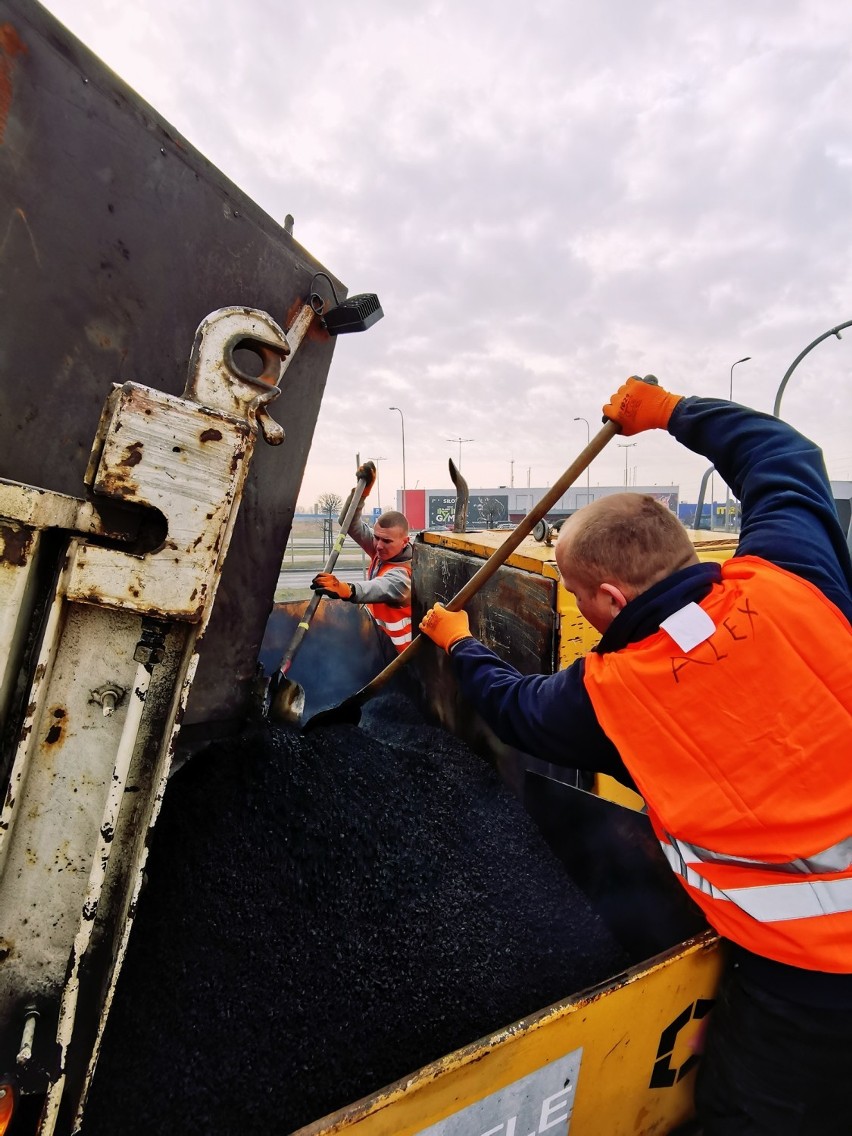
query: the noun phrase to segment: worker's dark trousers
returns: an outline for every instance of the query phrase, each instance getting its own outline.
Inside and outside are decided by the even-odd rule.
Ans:
[[[779,999],[759,989],[746,987],[734,969],[727,974],[711,1017],[704,1054],[698,1070],[696,1104],[704,1136],[850,1136],[852,1132],[852,1010],[812,1008]]]

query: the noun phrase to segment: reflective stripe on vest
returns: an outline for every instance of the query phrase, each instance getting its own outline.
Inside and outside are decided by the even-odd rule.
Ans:
[[[785,872],[791,874],[819,874],[844,871],[852,865],[852,836],[821,852],[813,854],[806,858],[799,858],[785,862],[770,862],[716,852],[677,839],[667,834],[669,841],[679,849],[686,862],[720,863],[741,866],[757,867],[767,871]]]
[[[685,842],[674,839],[670,842],[660,841],[662,849],[672,869],[692,887],[713,900],[733,903],[752,918],[762,923],[811,918],[824,915],[852,912],[852,878],[844,876],[834,880],[808,880],[802,877],[793,882],[722,889],[718,888],[690,865],[707,861],[695,856],[695,850]],[[759,865],[770,870],[784,869],[787,865]]]
[[[722,564],[722,579],[699,604],[710,630],[690,646],[663,629],[616,652],[586,656],[584,682],[598,720],[633,776],[667,860],[717,931],[750,950],[792,965],[833,972],[852,972],[852,630],[840,611],[813,584],[756,557],[739,557]]]
[[[393,622],[389,622],[378,617],[372,610],[371,613],[376,622],[391,639],[397,647],[403,647],[412,641],[412,623],[410,618],[404,618]]]
[[[412,626],[410,601],[407,606],[393,606],[385,602],[366,603],[368,611],[377,624],[390,639],[399,654],[412,640]],[[394,568],[405,568],[410,578],[411,572],[411,562],[381,562],[375,557],[371,563],[369,572],[370,578],[377,578]]]

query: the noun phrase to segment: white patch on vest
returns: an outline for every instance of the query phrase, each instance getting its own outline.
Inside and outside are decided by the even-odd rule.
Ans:
[[[696,602],[691,602],[668,617],[660,625],[661,629],[669,635],[683,652],[687,653],[695,647],[710,638],[716,630],[716,626],[710,616]]]

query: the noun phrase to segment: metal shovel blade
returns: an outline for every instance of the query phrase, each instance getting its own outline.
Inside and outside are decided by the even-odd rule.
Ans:
[[[360,723],[363,700],[359,692],[336,706],[319,712],[306,721],[302,727],[302,733],[310,733],[314,728],[334,725],[351,725],[356,726]]]
[[[293,680],[285,678],[279,670],[275,677],[279,678],[275,685],[275,689],[271,691],[268,713],[268,719],[274,722],[298,725],[304,712],[306,699],[305,692],[301,685]]]

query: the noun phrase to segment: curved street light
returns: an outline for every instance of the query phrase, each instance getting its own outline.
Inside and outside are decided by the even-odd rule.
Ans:
[[[740,363],[751,360],[749,355],[738,360],[731,365],[730,372],[729,397],[729,401],[733,401],[732,393],[733,371],[734,367]]]
[[[388,410],[397,411],[400,415],[401,421],[402,443],[402,478],[403,500],[403,512],[405,512],[406,506],[406,477],[405,454],[404,416],[402,410],[395,406],[391,406]]]
[[[783,392],[795,368],[812,349],[829,336],[834,335],[841,340],[840,330],[852,326],[852,319],[833,327],[812,341],[795,359],[786,372],[777,391],[773,411],[774,416],[780,417],[780,405]]]

